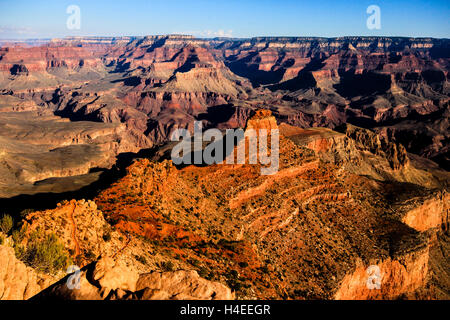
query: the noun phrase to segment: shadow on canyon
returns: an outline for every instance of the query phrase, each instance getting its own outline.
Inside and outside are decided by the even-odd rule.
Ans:
[[[56,208],[57,204],[65,200],[80,199],[92,200],[100,193],[114,183],[126,175],[127,169],[135,160],[142,159],[147,159],[158,162],[171,159],[171,151],[177,142],[169,142],[149,149],[143,149],[136,153],[122,153],[117,156],[117,160],[111,169],[94,168],[89,173],[101,172],[97,180],[92,183],[77,190],[59,193],[55,192],[28,194],[23,194],[9,198],[0,198],[0,213],[7,213],[14,217],[16,221],[20,221],[23,217],[23,212],[30,212],[36,210],[43,210]],[[203,160],[203,149],[212,142],[203,143],[201,151],[194,150],[193,141],[190,149],[194,151],[182,155],[183,163],[174,166],[178,169],[181,169],[191,165],[201,167],[210,165]],[[229,137],[222,131],[223,138],[218,141],[223,148],[218,162],[223,161],[234,149],[234,147],[242,140],[237,137],[232,136],[233,142],[233,147],[231,151],[226,149],[226,142]],[[215,160],[216,152],[214,151],[210,154]],[[36,183],[41,183],[44,181],[37,181]],[[201,159],[200,162],[195,159]]]
[[[92,199],[107,187],[125,176],[127,167],[132,164],[134,160],[141,158],[151,158],[155,156],[159,147],[154,147],[149,149],[144,149],[136,153],[122,153],[117,156],[117,160],[111,169],[93,168],[89,173],[101,172],[98,179],[94,182],[77,190],[58,193],[54,192],[30,194],[23,194],[9,198],[0,198],[0,203],[1,213],[7,213],[16,218],[20,218],[22,210],[42,210],[55,208],[58,203],[64,200],[78,199]],[[43,183],[41,181],[36,183]]]

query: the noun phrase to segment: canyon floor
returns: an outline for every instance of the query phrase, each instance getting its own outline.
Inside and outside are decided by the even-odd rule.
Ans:
[[[309,38],[196,39],[190,36],[165,36],[55,39],[40,46],[16,45],[0,48],[0,214],[11,216],[14,222],[8,229],[4,217],[0,222],[0,299],[446,299],[450,299],[449,238],[449,85],[450,41],[445,39],[379,37]],[[193,130],[195,121],[201,121],[205,129],[260,128],[280,130],[279,170],[272,175],[261,175],[261,164],[174,165],[170,159],[172,133],[177,129]],[[79,290],[68,288],[67,266],[78,265]],[[369,267],[380,270],[380,289],[368,288]],[[243,146],[236,142],[236,151]]]

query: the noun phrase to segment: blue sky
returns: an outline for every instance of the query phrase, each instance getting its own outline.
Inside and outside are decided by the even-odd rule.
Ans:
[[[262,0],[225,0],[221,1],[209,0],[192,0],[188,1],[174,0],[129,0],[125,1],[105,0],[41,0],[0,0],[0,39],[25,38],[42,38],[61,37],[71,35],[99,35],[108,36],[182,33],[193,34],[200,37],[228,36],[239,37],[268,36],[318,36],[329,37],[353,35],[376,35],[450,38],[450,0],[402,0],[396,1],[374,0],[317,0],[313,1],[289,0],[284,1]],[[381,10],[381,30],[369,30],[366,25],[366,21],[369,16],[366,12],[368,5],[378,5]],[[69,16],[65,11],[69,5],[78,5],[81,11],[81,28],[77,30],[69,30],[65,24]]]

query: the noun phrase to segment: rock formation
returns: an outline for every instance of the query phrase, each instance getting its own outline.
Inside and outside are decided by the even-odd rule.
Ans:
[[[448,167],[449,41],[445,39],[378,37],[315,38],[265,37],[246,39],[198,39],[189,35],[134,37],[77,37],[55,40],[37,47],[11,46],[0,48],[0,199],[5,210],[13,209],[15,233],[0,248],[0,297],[10,299],[56,299],[234,299],[448,299],[450,291],[448,268],[449,178]],[[195,121],[202,121],[204,128],[280,129],[279,169],[271,175],[261,175],[261,164],[174,165],[168,158],[174,143],[167,143],[174,130],[182,128],[193,131]],[[10,247],[32,243],[34,230],[55,235],[72,263],[80,267],[81,289],[68,289],[66,269],[52,275],[41,275]],[[368,270],[372,265],[381,271],[381,289],[370,290],[367,286]],[[28,205],[28,199],[43,199],[37,211],[18,213]],[[68,197],[55,207],[54,197]]]
[[[427,196],[440,187],[443,179],[428,177],[432,184],[423,183],[420,191],[394,173],[405,169],[390,167],[388,158],[391,154],[391,161],[418,173],[416,183],[420,184],[429,172],[408,161],[405,154],[392,153],[397,147],[393,145],[383,145],[371,132],[345,135],[335,132],[313,130],[313,135],[330,137],[344,137],[360,164],[352,164],[345,159],[329,161],[330,157],[316,155],[318,144],[321,150],[337,150],[344,143],[333,139],[317,144],[308,130],[281,125],[280,170],[272,176],[259,176],[258,165],[228,165],[224,164],[202,167],[191,166],[178,170],[168,161],[154,163],[147,160],[138,160],[129,168],[126,176],[94,199],[115,223],[116,228],[177,247],[178,259],[197,260],[194,265],[198,271],[215,273],[218,279],[224,277],[238,293],[238,297],[277,298],[289,296],[295,298],[378,299],[393,299],[406,295],[414,295],[430,283],[430,249],[434,242],[423,229],[412,230],[417,223],[408,218],[411,206],[401,206],[403,202],[413,198],[416,207],[423,206],[437,208],[429,214],[433,219],[426,231],[438,232],[446,223],[447,200]],[[373,264],[379,266],[384,277],[383,290],[371,291],[366,288],[366,269]],[[248,123],[248,127],[261,128],[273,127],[274,120],[268,112],[258,112]],[[314,151],[293,143],[304,131]],[[375,165],[377,161],[385,161],[386,176]],[[377,180],[364,176],[367,172],[378,173]],[[394,187],[400,198],[391,200]],[[120,197],[123,201],[115,203],[109,199]],[[444,263],[442,259],[432,266],[437,268]],[[438,176],[447,173],[437,170],[434,174]],[[357,173],[353,173],[358,166],[363,168]],[[230,268],[238,277],[230,276]],[[428,291],[427,297],[434,296]],[[290,134],[289,139],[283,134]]]
[[[0,245],[0,300],[25,300],[30,298],[50,285],[53,279],[48,276],[36,273],[36,271],[30,267],[27,266],[16,258],[13,248],[5,245]]]
[[[50,299],[71,300],[99,300],[103,299],[114,300],[181,300],[185,299],[194,300],[208,300],[212,299],[229,300],[234,298],[229,288],[219,283],[203,279],[194,271],[154,272],[139,275],[136,271],[123,265],[120,260],[114,260],[110,258],[102,258],[81,271],[77,280],[79,288],[71,289],[67,285],[70,275],[33,297],[32,300]]]
[[[448,40],[421,38],[350,37],[334,38],[267,37],[237,40],[225,39],[197,39],[191,36],[172,35],[166,36],[107,38],[77,38],[57,39],[42,47],[5,47],[0,53],[0,83],[3,94],[19,97],[27,101],[32,100],[58,114],[73,120],[92,120],[104,122],[124,123],[131,138],[129,147],[146,148],[166,142],[175,128],[187,128],[194,118],[207,118],[213,107],[228,106],[230,115],[218,121],[225,123],[242,108],[270,107],[278,119],[289,124],[304,127],[319,126],[333,128],[343,123],[374,129],[391,140],[403,144],[408,151],[433,159],[446,169],[448,146]]]

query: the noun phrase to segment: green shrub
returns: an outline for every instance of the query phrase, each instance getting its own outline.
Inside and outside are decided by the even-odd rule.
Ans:
[[[242,248],[239,248],[239,241],[233,241],[227,240],[222,238],[222,239],[219,240],[217,244],[228,250],[232,251],[236,253],[240,253],[242,250]]]
[[[20,214],[21,218],[25,218],[30,214],[36,211],[33,209],[25,209],[21,211]]]
[[[14,242],[14,245],[19,245],[21,243],[24,238],[25,234],[25,232],[21,230],[13,230],[12,234],[12,238]]]
[[[160,269],[162,269],[162,271],[173,271],[174,267],[172,262],[170,261],[166,262],[161,262],[159,265]]]
[[[263,273],[268,274],[270,272],[268,267],[265,265],[261,267],[260,268],[260,269]]]
[[[194,259],[189,259],[188,262],[189,263],[193,266],[197,268],[200,267],[200,262],[198,260]]]
[[[21,244],[24,238],[25,234],[25,232],[21,229],[19,230],[13,230],[12,235],[13,245],[16,257],[19,259],[21,259],[24,255],[24,251],[25,251],[22,245]]]
[[[235,270],[234,271],[233,269],[229,271],[227,275],[227,278],[232,279],[238,279],[239,277],[239,272]]]
[[[205,278],[208,276],[209,272],[207,268],[203,267],[201,267],[198,271],[199,276]]]
[[[34,231],[28,240],[28,244],[25,248],[17,244],[16,255],[19,254],[18,258],[25,262],[28,265],[39,271],[52,274],[67,267],[69,259],[63,244],[61,244],[55,234],[49,234],[44,236],[38,231]]]
[[[13,226],[13,219],[10,215],[4,214],[0,220],[0,231],[4,232],[2,233],[8,234],[12,228]]]

